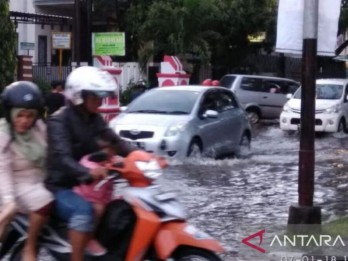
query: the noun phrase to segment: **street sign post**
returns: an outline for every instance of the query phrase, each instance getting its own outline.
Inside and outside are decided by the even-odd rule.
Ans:
[[[69,32],[56,32],[52,34],[52,49],[58,49],[59,51],[59,80],[62,80],[62,58],[63,50],[66,49],[71,49],[71,33]]]

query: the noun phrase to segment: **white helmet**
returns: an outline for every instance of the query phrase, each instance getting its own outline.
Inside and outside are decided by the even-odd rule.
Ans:
[[[117,90],[118,86],[115,79],[107,72],[95,67],[88,66],[84,66],[76,69],[71,72],[68,77],[66,81],[65,90],[65,95],[74,105],[78,105],[83,103],[82,94],[81,96],[82,91],[87,91],[92,92],[98,96],[102,98],[109,97],[107,96],[115,95]]]

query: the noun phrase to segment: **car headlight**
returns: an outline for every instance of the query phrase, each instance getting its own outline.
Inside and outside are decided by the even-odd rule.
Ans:
[[[338,113],[340,111],[341,107],[341,106],[342,105],[338,104],[336,105],[335,105],[325,110],[325,113],[331,114],[332,113]]]
[[[186,122],[181,122],[171,125],[168,129],[165,134],[165,136],[173,136],[177,135],[185,129],[186,125],[187,122],[185,121]]]
[[[286,112],[291,112],[291,109],[289,105],[287,104],[285,104],[283,108],[283,111]]]
[[[144,176],[150,179],[154,180],[158,178],[162,175],[162,169],[159,164],[157,160],[152,160],[147,162],[143,161],[136,161],[135,164],[137,168],[143,172]]]

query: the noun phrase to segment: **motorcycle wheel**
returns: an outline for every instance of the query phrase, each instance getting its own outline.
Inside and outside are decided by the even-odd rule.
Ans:
[[[214,253],[200,249],[192,248],[186,248],[180,250],[176,253],[175,253],[173,257],[174,261],[222,261],[219,257],[214,254]]]

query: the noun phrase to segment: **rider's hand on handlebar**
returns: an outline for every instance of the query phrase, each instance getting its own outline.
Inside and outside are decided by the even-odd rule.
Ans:
[[[98,180],[102,179],[106,177],[107,177],[108,172],[106,168],[102,167],[98,167],[96,168],[90,169],[89,174],[94,178],[92,179]]]

